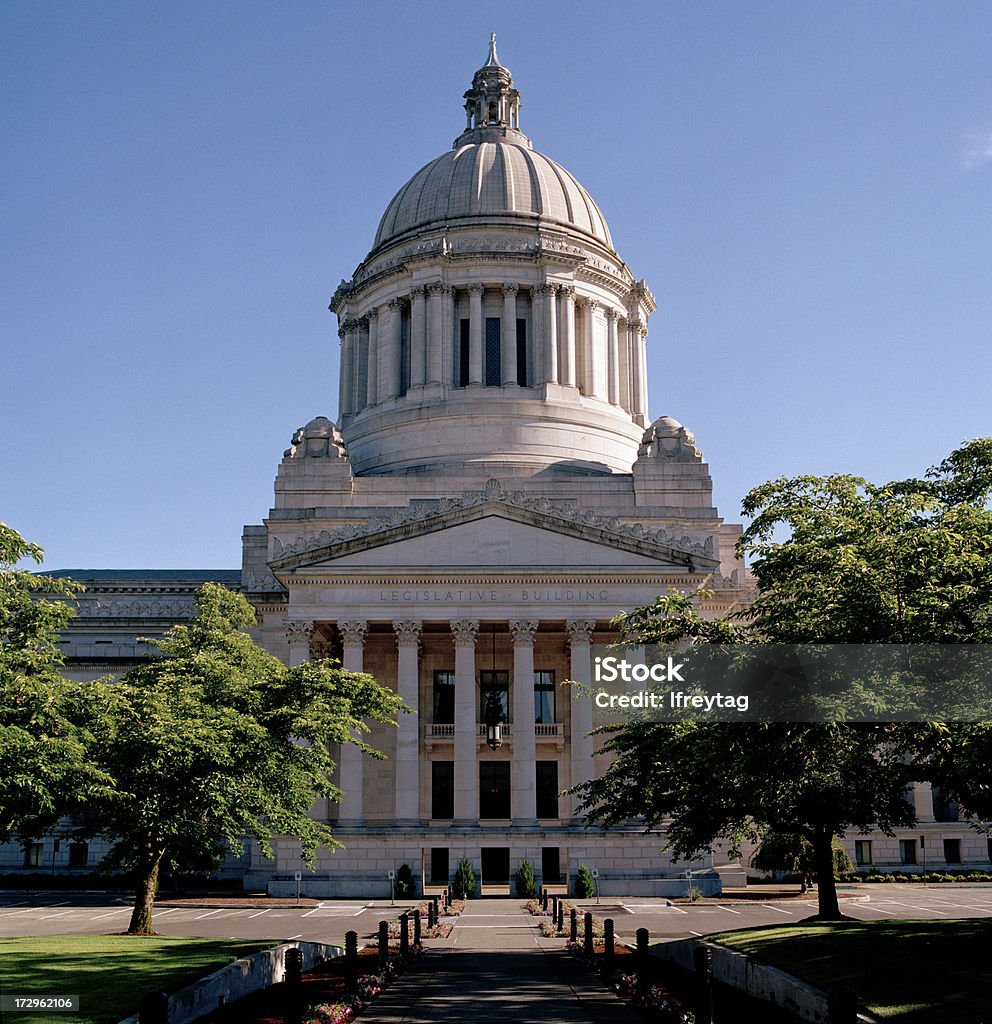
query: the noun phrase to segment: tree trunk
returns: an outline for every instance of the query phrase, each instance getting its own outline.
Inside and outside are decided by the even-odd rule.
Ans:
[[[817,918],[827,920],[838,920],[844,918],[839,909],[834,871],[833,854],[833,835],[829,829],[817,828],[811,838],[817,877],[818,911]]]
[[[152,920],[154,902],[158,889],[159,870],[164,851],[149,848],[145,852],[139,870],[135,904],[127,934],[144,935],[153,935]]]

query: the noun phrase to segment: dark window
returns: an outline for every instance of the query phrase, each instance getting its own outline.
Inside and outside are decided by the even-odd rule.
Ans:
[[[459,387],[466,387],[469,382],[469,359],[470,337],[470,319],[461,319],[460,324],[457,377]]]
[[[917,850],[917,839],[905,839],[899,841],[900,853],[900,862],[905,865],[915,865],[917,862],[916,848]]]
[[[485,385],[491,387],[498,387],[501,383],[501,356],[500,352],[501,336],[501,322],[499,318],[487,318],[485,320]]]
[[[536,812],[538,818],[558,818],[558,761],[536,761]]]
[[[510,848],[482,848],[481,853],[481,880],[483,884],[504,885],[510,882]]]
[[[873,863],[872,858],[872,842],[869,840],[855,840],[855,861],[857,865],[870,865]]]
[[[430,880],[429,884],[436,885],[448,885],[450,876],[449,871],[449,850],[446,848],[432,848],[430,854]]]
[[[553,724],[556,720],[555,695],[555,675],[553,671],[538,670],[534,675],[535,723],[544,724]]]
[[[454,761],[433,761],[432,766],[432,819],[453,819],[454,789]]]
[[[939,822],[953,822],[959,820],[959,805],[953,798],[943,792],[939,786],[933,785],[932,790],[933,808],[935,820]]]
[[[434,672],[433,701],[433,723],[438,724],[454,724],[455,683],[455,675],[453,671],[447,670],[440,670]]]
[[[510,763],[505,761],[481,761],[479,765],[479,783],[480,789],[479,814],[481,819],[507,819],[511,818],[510,799]]]
[[[24,846],[24,867],[41,867],[42,843],[26,843]]]
[[[409,388],[411,372],[411,328],[412,316],[410,304],[404,303],[400,311],[400,371],[399,394],[404,395],[408,392]]]
[[[509,679],[508,672],[501,670],[488,670],[480,672],[480,721],[487,721],[487,712],[491,701],[495,701],[499,708],[501,715],[501,722],[509,723],[508,711],[509,705],[508,699]]]
[[[517,319],[516,326],[517,333],[516,337],[517,381],[518,385],[523,387],[528,386],[527,365],[527,319]]]
[[[992,837],[987,838],[987,853],[990,864],[992,864]]]
[[[86,868],[88,861],[88,843],[72,843],[69,847],[69,868],[74,869]]]
[[[958,864],[962,863],[961,856],[961,839],[944,839],[943,843],[944,859],[946,864]]]
[[[560,862],[560,849],[556,847],[552,848],[542,848],[542,883],[547,884],[560,883],[562,880]]]

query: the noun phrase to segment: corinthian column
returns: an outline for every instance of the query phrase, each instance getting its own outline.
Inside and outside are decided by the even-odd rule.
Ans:
[[[503,294],[503,307],[501,331],[501,359],[502,383],[516,385],[518,381],[517,358],[517,324],[516,301],[518,290],[518,285],[514,283],[505,283],[502,288]]]
[[[646,425],[647,407],[647,381],[646,344],[647,328],[643,321],[633,321],[631,338],[632,358],[634,369],[632,387],[632,406],[631,411],[634,417],[642,426]]]
[[[469,302],[469,384],[483,384],[483,301],[484,285],[477,283],[468,285]]]
[[[571,687],[570,714],[570,765],[572,786],[592,780],[594,771],[593,761],[594,751],[593,739],[590,734],[593,727],[593,703],[591,697],[580,693],[580,687],[590,688],[592,680],[591,669],[591,635],[596,626],[594,621],[570,621],[565,622],[570,644],[570,676],[579,686]],[[579,801],[572,796],[572,818]]]
[[[575,288],[570,285],[562,285],[559,291],[561,303],[561,352],[560,383],[565,386],[575,387],[576,383],[575,307]]]
[[[379,312],[376,307],[368,311],[368,350],[367,373],[367,405],[375,405],[379,401],[378,384],[379,336]]]
[[[351,414],[352,347],[349,343],[349,331],[351,321],[342,321],[338,330],[340,342],[339,375],[339,391],[338,414],[339,422],[343,422],[345,417]]]
[[[442,301],[444,287],[439,281],[428,285],[428,302],[426,336],[426,376],[428,384],[439,384],[443,381],[444,321],[442,310]]]
[[[401,822],[414,822],[420,820],[419,779],[419,666],[418,651],[421,632],[421,621],[393,621],[398,653],[397,678],[397,693],[413,713],[398,715],[395,764],[395,818]]]
[[[607,393],[608,401],[614,405],[620,405],[620,362],[618,336],[618,314],[613,308],[607,308],[605,312],[607,323]]]
[[[380,356],[378,362],[378,398],[379,402],[398,396],[400,391],[402,312],[402,300],[394,297],[387,305],[387,315],[385,323],[380,323]]]
[[[285,624],[285,630],[289,645],[289,667],[295,667],[301,665],[310,660],[310,645],[315,626],[312,620],[302,620],[286,619]]]
[[[558,383],[558,337],[556,303],[557,286],[545,283],[534,290],[540,299],[543,313],[542,320],[542,334],[539,341],[540,351],[539,363],[540,383]]]
[[[345,743],[340,747],[339,762],[339,786],[342,791],[339,814],[339,822],[360,821],[363,816],[363,753],[355,744]],[[342,666],[348,672],[360,673],[364,671],[364,646],[367,634],[367,623],[363,621],[342,621],[337,624],[343,641]]]
[[[479,620],[454,620],[450,623],[455,649],[455,731],[454,754],[454,817],[457,822],[478,823],[478,782],[476,696],[475,644],[479,625]]]
[[[534,640],[539,622],[514,620],[509,622],[513,645],[513,707],[511,785],[511,813],[514,821],[528,823],[536,821],[536,762],[534,684]]]
[[[413,289],[411,301],[410,356],[410,387],[420,387],[426,382],[426,289],[423,285]]]
[[[631,337],[630,324],[622,318],[619,321],[619,403],[626,411],[630,412],[632,408],[631,375]]]

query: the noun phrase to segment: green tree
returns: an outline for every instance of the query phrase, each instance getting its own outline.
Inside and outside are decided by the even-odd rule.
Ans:
[[[83,588],[70,580],[35,575],[15,566],[25,558],[42,563],[43,550],[0,522],[0,839],[35,837],[50,829],[63,814],[79,809],[90,798],[108,792],[110,778],[94,766],[89,757],[90,726],[104,708],[106,687],[100,683],[71,683],[63,677],[64,662],[57,637],[75,612],[69,601]]]
[[[536,882],[534,870],[532,865],[529,861],[525,859],[520,864],[515,877],[517,896],[524,899],[529,899],[534,897],[536,889]]]
[[[770,872],[777,872],[800,877],[802,892],[806,892],[811,882],[817,880],[812,846],[802,834],[768,833],[762,837],[760,845],[752,856],[750,863],[755,869]],[[836,876],[852,870],[853,865],[839,841],[835,840],[833,846],[833,869]]]
[[[395,894],[402,899],[406,899],[414,894],[414,884],[412,870],[408,864],[403,863],[397,871],[395,881]]]
[[[457,866],[452,888],[455,898],[462,899],[470,899],[474,894],[477,880],[468,858],[462,857]]]
[[[244,630],[255,618],[246,599],[212,583],[197,592],[198,615],[190,625],[176,626],[157,644],[163,656],[133,670],[112,688],[111,712],[96,737],[95,753],[101,768],[120,781],[115,797],[101,802],[90,827],[114,844],[108,863],[134,871],[137,879],[136,901],[128,932],[143,934],[152,932],[152,910],[162,866],[178,870],[216,861],[226,852],[240,849],[247,833],[269,857],[274,835],[292,836],[300,841],[304,860],[312,866],[319,846],[338,847],[328,825],[309,816],[315,798],[339,799],[340,791],[330,781],[334,767],[327,744],[353,742],[372,756],[382,756],[361,738],[367,729],[362,720],[390,723],[403,706],[398,697],[366,675],[347,672],[323,660],[289,668],[253,642]]]
[[[743,512],[753,519],[738,547],[738,555],[751,559],[759,589],[757,598],[743,613],[704,622],[691,599],[674,593],[617,620],[622,638],[634,642],[759,643],[988,643],[992,630],[992,439],[982,438],[961,447],[923,478],[876,485],[854,476],[798,477],[770,482],[752,490],[744,500]],[[960,761],[962,730],[919,726],[789,723],[715,724],[634,721],[612,728],[606,747],[615,759],[603,777],[578,788],[588,814],[607,824],[642,816],[655,825],[670,817],[669,846],[678,855],[692,857],[722,837],[738,848],[745,839],[758,840],[765,831],[797,835],[810,844],[818,879],[819,917],[840,917],[833,872],[832,841],[849,828],[890,830],[915,820],[904,792],[913,779]],[[966,785],[989,777],[988,734],[975,726],[971,769],[949,787],[963,796]]]
[[[589,868],[584,865],[580,865],[576,874],[574,886],[575,896],[580,899],[589,899],[594,895],[595,889],[595,880]]]

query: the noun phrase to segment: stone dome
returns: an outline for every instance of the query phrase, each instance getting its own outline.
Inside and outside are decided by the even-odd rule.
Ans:
[[[610,234],[604,217],[588,191],[561,165],[533,149],[525,138],[514,132],[520,141],[507,137],[485,141],[458,141],[455,148],[423,167],[401,188],[389,204],[381,220],[375,240],[376,248],[407,232],[440,224],[449,224],[461,218],[485,216],[507,216],[556,222],[591,235],[612,248]],[[482,135],[484,130],[477,129],[472,135]]]

